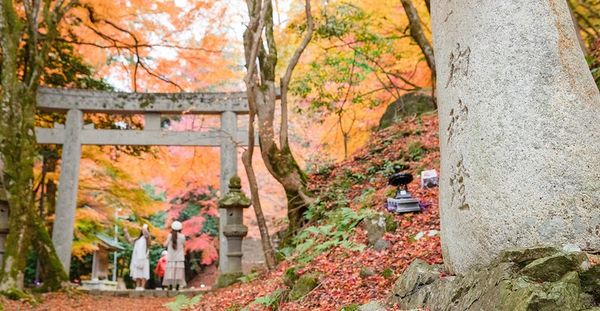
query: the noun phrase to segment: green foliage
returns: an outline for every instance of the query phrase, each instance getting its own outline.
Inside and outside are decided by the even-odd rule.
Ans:
[[[357,184],[355,183],[360,183],[364,182],[367,178],[367,176],[359,172],[354,172],[351,170],[346,168],[345,170],[344,168],[344,177],[352,183]]]
[[[178,220],[182,222],[187,220],[199,214],[201,209],[201,206],[195,202],[191,201],[190,201],[185,208],[181,211],[179,215]]]
[[[394,276],[394,272],[391,268],[387,268],[383,270],[382,273],[381,273],[384,278],[389,279],[393,277]]]
[[[70,271],[69,275],[71,279],[80,280],[82,276],[90,275],[92,268],[92,262],[93,258],[92,254],[88,254],[80,258],[73,256],[70,263]]]
[[[163,193],[158,193],[156,192],[156,188],[151,184],[144,183],[140,186],[145,192],[152,200],[162,202],[166,202],[167,200],[166,195],[166,191],[161,192]]]
[[[355,304],[352,304],[345,306],[340,309],[340,311],[358,311],[359,309],[359,305]]]
[[[238,278],[239,281],[243,283],[247,283],[251,282],[255,280],[259,277],[260,273],[255,271],[248,274],[242,276]]]
[[[372,108],[384,102],[381,94],[385,92],[398,97],[401,89],[406,89],[405,84],[414,85],[402,78],[405,73],[397,69],[402,54],[395,46],[401,38],[401,32],[381,33],[381,21],[376,22],[362,9],[355,5],[343,2],[334,2],[325,6],[320,15],[315,16],[316,27],[313,43],[324,48],[313,59],[302,73],[294,78],[290,87],[291,93],[303,99],[304,105],[297,105],[297,113],[306,112],[320,116],[325,115],[336,115],[338,128],[343,138],[345,156],[348,156],[348,143],[358,114],[353,107]],[[304,27],[293,24],[289,26],[299,32],[304,31]]]
[[[383,165],[380,169],[378,173],[383,176],[389,176],[395,173],[397,173],[408,169],[409,167],[410,166],[406,164],[404,159],[393,161],[386,159]]]
[[[283,276],[284,284],[289,287],[292,287],[294,283],[298,280],[299,276],[297,272],[297,267],[290,267],[285,271]]]
[[[287,296],[290,301],[294,301],[298,300],[302,298],[311,292],[314,288],[318,286],[320,277],[319,273],[312,272],[312,273],[307,274],[300,276],[291,288]]]
[[[363,189],[360,196],[358,197],[357,198],[358,202],[360,202],[362,208],[368,208],[372,206],[373,204],[373,200],[375,196],[376,191],[374,187],[369,187],[364,189]]]
[[[354,243],[349,240],[353,229],[365,218],[369,215],[369,210],[362,210],[358,212],[346,207],[321,212],[325,217],[318,220],[316,225],[303,228],[293,239],[293,247],[284,248],[280,251],[287,256],[297,256],[297,261],[301,263],[307,263],[320,254],[334,247],[340,246],[355,251],[362,251],[366,245]],[[316,207],[310,206],[309,211]]]
[[[166,224],[167,212],[163,211],[154,214],[149,217],[148,216],[148,221],[155,227],[164,229]]]
[[[180,295],[176,296],[175,301],[173,301],[165,304],[163,305],[172,311],[179,311],[187,308],[192,307],[197,304],[198,304],[202,296],[203,295],[198,295],[191,298],[188,297],[184,295]]]
[[[218,232],[219,218],[217,217],[209,215],[205,217],[205,221],[202,228],[201,232],[215,237],[218,236]]]
[[[395,220],[393,215],[391,214],[386,214],[385,217],[385,228],[386,232],[395,232],[398,226],[397,222]]]
[[[427,149],[424,146],[420,141],[412,141],[408,144],[407,149],[407,153],[404,158],[408,161],[418,161],[427,153]]]
[[[268,308],[272,308],[273,310],[277,310],[285,294],[285,290],[279,289],[273,292],[269,295],[261,297],[256,298],[252,303],[253,304],[258,304]]]

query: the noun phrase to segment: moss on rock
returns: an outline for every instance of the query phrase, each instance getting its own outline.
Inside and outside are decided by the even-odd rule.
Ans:
[[[581,253],[567,253],[569,254],[559,253],[554,255],[537,259],[530,263],[522,269],[521,273],[535,280],[542,281],[548,281],[553,282],[559,280],[569,271],[577,270],[585,258],[581,256]]]
[[[220,275],[215,286],[217,288],[223,288],[239,282],[240,282],[239,278],[243,276],[243,273],[239,272],[241,273],[224,273]]]
[[[302,276],[295,282],[288,295],[288,300],[293,301],[300,299],[305,296],[313,290],[319,283],[319,274],[315,273],[311,273]]]
[[[397,304],[404,309],[424,307],[433,310],[585,310],[593,307],[597,300],[600,270],[597,266],[585,271],[587,256],[582,252],[563,253],[551,248],[528,249],[512,250],[505,252],[491,265],[482,269],[472,270],[461,276],[442,277],[441,267],[429,265],[417,259],[411,264],[397,281],[387,302],[391,304]],[[524,262],[528,264],[523,268]]]

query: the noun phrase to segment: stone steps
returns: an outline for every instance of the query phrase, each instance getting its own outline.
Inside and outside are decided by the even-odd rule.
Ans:
[[[185,289],[177,291],[175,290],[145,290],[141,291],[135,290],[128,289],[124,290],[81,290],[84,292],[94,296],[103,296],[126,297],[136,298],[159,297],[174,297],[179,295],[183,295],[191,297],[201,294],[207,293],[211,291],[211,289]]]

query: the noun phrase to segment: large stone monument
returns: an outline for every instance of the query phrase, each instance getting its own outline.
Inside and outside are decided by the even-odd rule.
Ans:
[[[229,180],[229,192],[220,199],[218,205],[220,209],[225,209],[227,213],[226,221],[224,227],[223,233],[227,240],[227,250],[220,250],[221,257],[225,251],[228,258],[226,267],[220,267],[222,272],[217,283],[217,287],[224,287],[236,282],[239,277],[243,275],[242,268],[242,241],[248,232],[248,228],[243,223],[243,210],[247,208],[251,205],[251,201],[241,190],[241,180],[239,176],[235,175]]]
[[[591,75],[579,45],[567,3],[563,0],[536,1],[524,0],[482,1],[466,0],[462,1],[432,1],[432,25],[437,66],[441,154],[440,198],[442,242],[445,263],[450,270],[462,274],[472,266],[488,264],[502,249],[548,244],[560,245],[573,243],[585,250],[600,250],[600,95]]]

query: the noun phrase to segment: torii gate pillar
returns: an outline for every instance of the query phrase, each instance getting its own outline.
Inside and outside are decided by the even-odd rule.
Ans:
[[[72,109],[67,112],[67,116],[65,126],[65,138],[62,152],[61,169],[56,206],[61,208],[56,208],[53,230],[52,239],[57,254],[67,274],[69,274],[73,237],[75,214],[77,202],[78,185],[81,153],[81,131],[83,127],[83,115],[82,110]]]

